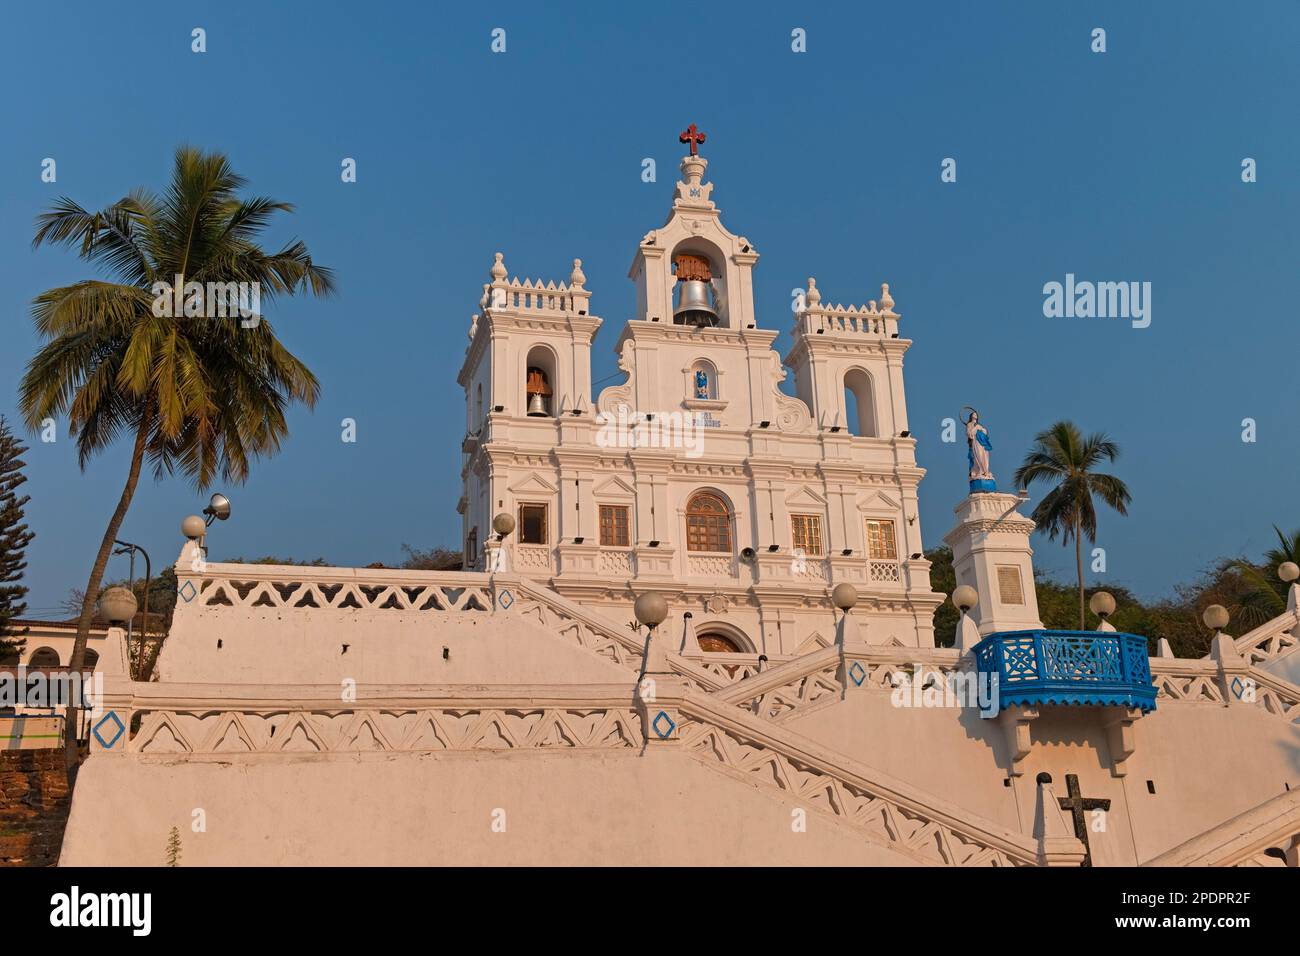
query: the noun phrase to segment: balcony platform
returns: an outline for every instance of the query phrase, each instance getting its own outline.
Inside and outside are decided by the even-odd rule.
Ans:
[[[994,633],[976,644],[972,650],[981,679],[985,673],[996,677],[999,712],[1013,706],[1070,705],[1117,706],[1150,712],[1156,709],[1156,689],[1152,681],[1146,640],[1142,636],[1112,631],[1065,631],[1039,629]]]

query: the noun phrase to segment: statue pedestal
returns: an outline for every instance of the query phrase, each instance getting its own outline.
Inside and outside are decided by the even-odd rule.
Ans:
[[[1016,510],[1021,501],[1016,495],[975,491],[956,506],[957,525],[943,538],[952,548],[956,584],[973,586],[978,594],[978,603],[970,613],[981,637],[1000,631],[1041,628],[1035,590],[1029,537],[1036,525]]]

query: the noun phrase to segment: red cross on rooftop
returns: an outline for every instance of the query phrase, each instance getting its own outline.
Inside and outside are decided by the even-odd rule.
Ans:
[[[692,123],[687,129],[680,134],[679,141],[683,143],[689,143],[690,153],[693,156],[698,155],[698,151],[697,146],[705,141],[706,135],[697,129],[696,124]]]

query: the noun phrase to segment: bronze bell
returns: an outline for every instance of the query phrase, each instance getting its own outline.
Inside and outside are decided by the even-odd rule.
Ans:
[[[713,306],[708,283],[697,279],[691,279],[677,283],[680,289],[677,306],[674,310],[673,319],[675,324],[704,327],[717,327],[720,318]]]
[[[548,383],[546,374],[541,368],[531,367],[527,369],[526,388],[529,398],[526,415],[536,417],[549,417],[548,396],[552,395],[552,390]]]

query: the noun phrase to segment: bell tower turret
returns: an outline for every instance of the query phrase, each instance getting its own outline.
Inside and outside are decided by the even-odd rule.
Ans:
[[[575,258],[568,282],[510,278],[502,253],[497,252],[480,300],[481,313],[472,317],[468,349],[457,380],[465,391],[467,415],[462,474],[464,492],[458,507],[463,517],[467,568],[483,570],[483,553],[493,516],[502,511],[515,516],[521,501],[520,487],[502,463],[517,456],[563,448],[562,458],[573,445],[587,450],[591,443],[591,389],[590,350],[602,320],[589,314],[590,298],[580,260]],[[595,517],[577,508],[577,481],[534,483],[521,496],[537,506],[551,508],[560,521],[540,522],[546,539],[581,538],[592,533],[582,522],[593,523]]]

